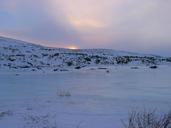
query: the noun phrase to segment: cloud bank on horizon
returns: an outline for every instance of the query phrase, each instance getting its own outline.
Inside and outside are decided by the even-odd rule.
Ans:
[[[99,0],[37,0],[29,0],[25,1],[21,0],[0,0],[0,35],[13,37],[30,41],[39,42],[44,45],[66,47],[71,45],[74,46],[74,45],[81,48],[107,48],[125,50],[145,52],[152,53],[157,53],[167,55],[171,55],[171,15],[169,14],[171,11],[170,4],[171,6],[171,0]]]

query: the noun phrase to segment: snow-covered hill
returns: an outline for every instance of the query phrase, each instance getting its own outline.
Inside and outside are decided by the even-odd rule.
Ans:
[[[107,49],[81,49],[75,50],[59,48],[51,48],[33,44],[18,40],[2,37],[0,37],[0,68],[3,69],[8,69],[19,70],[21,69],[34,71],[43,69],[47,68],[53,71],[63,70],[74,69],[79,69],[83,67],[89,66],[106,65],[123,65],[127,64],[132,65],[153,65],[166,63],[170,63],[171,59],[169,58],[162,57],[151,55],[134,53],[128,52],[111,50]]]

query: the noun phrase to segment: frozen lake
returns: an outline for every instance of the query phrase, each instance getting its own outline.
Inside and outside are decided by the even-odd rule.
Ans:
[[[11,113],[0,118],[0,127],[9,128],[31,128],[34,124],[33,128],[41,128],[46,125],[53,125],[48,128],[51,128],[55,125],[60,128],[121,128],[122,126],[121,120],[127,119],[128,112],[134,109],[139,109],[144,108],[151,109],[155,109],[160,112],[167,112],[171,107],[171,67],[167,66],[161,66],[157,69],[150,69],[147,67],[141,67],[138,69],[132,69],[128,66],[124,67],[109,67],[109,73],[104,70],[97,70],[83,69],[76,71],[53,73],[16,73],[20,75],[16,75],[14,72],[10,73],[0,73],[0,113],[10,111]],[[37,117],[41,117],[39,121],[35,124],[31,123],[30,116]],[[47,121],[40,121],[45,120]]]

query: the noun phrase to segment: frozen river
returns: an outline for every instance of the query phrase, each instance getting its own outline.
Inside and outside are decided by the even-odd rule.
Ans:
[[[47,125],[51,128],[91,128],[118,128],[122,127],[121,120],[125,120],[129,111],[136,109],[155,109],[160,112],[167,112],[171,107],[171,67],[167,66],[161,66],[157,69],[150,69],[147,67],[141,67],[138,69],[132,69],[128,66],[109,68],[109,74],[105,70],[99,69],[97,70],[83,69],[76,71],[53,73],[16,73],[0,72],[0,128],[41,128]],[[36,123],[31,119],[34,118],[38,120]]]

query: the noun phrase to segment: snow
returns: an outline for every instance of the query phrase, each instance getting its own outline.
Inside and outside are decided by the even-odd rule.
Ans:
[[[88,67],[78,70],[74,70],[66,72],[18,72],[10,71],[0,72],[0,128],[42,128],[47,126],[47,128],[119,128],[123,128],[121,120],[126,120],[129,111],[136,109],[141,109],[145,108],[150,109],[155,109],[159,112],[167,112],[171,107],[171,92],[170,94],[171,87],[170,82],[171,66],[166,65],[162,65],[155,69],[151,69],[145,66],[141,66],[137,69],[131,69],[131,66],[103,66],[104,69],[99,69],[99,67]],[[106,72],[107,69],[110,73]],[[3,111],[6,114],[2,114]]]
[[[79,68],[96,66],[103,65],[107,66],[116,65],[151,65],[170,64],[171,61],[165,57],[162,57],[153,55],[134,53],[130,52],[120,51],[108,49],[80,49],[74,50],[58,48],[51,48],[33,44],[22,41],[17,40],[3,37],[0,37],[0,70],[21,71],[59,71],[70,70]]]
[[[0,37],[0,128],[123,128],[122,120],[127,120],[128,112],[132,110],[140,110],[145,108],[150,109],[157,109],[160,113],[167,112],[171,107],[171,92],[171,81],[170,77],[171,71],[171,58],[162,57],[153,55],[143,54],[107,49],[80,49],[74,50],[58,48],[51,48],[33,44],[18,40],[2,37]],[[148,68],[152,65],[157,65],[158,68],[154,69]]]

